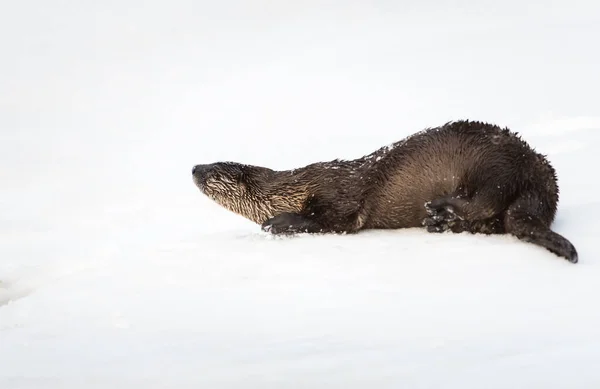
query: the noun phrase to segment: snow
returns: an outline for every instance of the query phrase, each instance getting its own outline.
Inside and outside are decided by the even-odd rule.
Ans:
[[[0,175],[0,388],[224,388],[596,388],[600,386],[600,309],[600,262],[595,244],[600,230],[596,146],[600,140],[600,114],[598,103],[600,57],[593,38],[600,34],[600,4],[590,1],[515,2],[362,2],[168,2],[54,2],[32,0],[6,3],[0,16]],[[420,230],[370,231],[355,235],[276,238],[202,197],[190,178],[193,164],[229,160],[286,169],[317,161],[359,157],[425,128],[461,118],[484,120],[511,127],[551,160],[558,173],[562,196],[554,229],[576,244],[580,261],[577,266],[509,236],[433,235]]]

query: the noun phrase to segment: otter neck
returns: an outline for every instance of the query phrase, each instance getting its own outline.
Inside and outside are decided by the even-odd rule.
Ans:
[[[303,179],[302,174],[295,171],[278,171],[274,172],[268,183],[264,186],[263,199],[262,215],[258,216],[260,223],[283,212],[287,212],[296,213],[301,211],[304,207],[309,194],[309,186],[307,181]]]

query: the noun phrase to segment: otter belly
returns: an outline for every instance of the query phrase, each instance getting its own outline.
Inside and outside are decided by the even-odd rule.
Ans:
[[[458,169],[447,166],[431,167],[431,169],[403,169],[391,176],[381,188],[373,193],[366,203],[369,216],[364,228],[386,228],[393,229],[402,228],[421,227],[423,219],[427,216],[425,207],[425,203],[437,198],[456,192],[460,186],[461,179],[463,175],[462,169]]]

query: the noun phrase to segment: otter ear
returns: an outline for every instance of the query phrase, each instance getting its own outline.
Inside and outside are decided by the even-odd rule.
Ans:
[[[244,177],[242,174],[236,176],[236,182],[239,188],[240,187],[243,191],[247,190],[248,187]]]

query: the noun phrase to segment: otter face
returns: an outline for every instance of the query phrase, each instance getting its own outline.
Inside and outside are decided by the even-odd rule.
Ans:
[[[245,193],[245,186],[242,165],[231,162],[220,162],[218,163],[203,165],[196,165],[192,170],[193,180],[197,187],[207,196],[224,206],[223,201],[229,202],[242,197]]]
[[[193,181],[203,194],[225,208],[257,223],[262,223],[271,213],[269,203],[263,194],[261,189],[264,183],[262,177],[268,169],[231,162],[220,162],[206,165],[197,165],[192,169]]]

